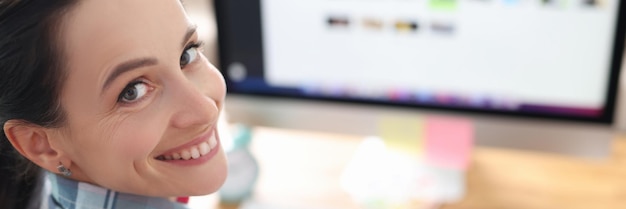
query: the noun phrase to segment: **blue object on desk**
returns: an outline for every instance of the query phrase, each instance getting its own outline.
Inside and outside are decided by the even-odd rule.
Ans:
[[[235,136],[233,138],[233,145],[232,149],[227,151],[226,155],[228,159],[228,173],[226,181],[219,191],[221,201],[227,203],[239,203],[252,195],[255,184],[259,174],[259,167],[258,163],[248,148],[252,138],[251,128],[242,124],[237,124]]]

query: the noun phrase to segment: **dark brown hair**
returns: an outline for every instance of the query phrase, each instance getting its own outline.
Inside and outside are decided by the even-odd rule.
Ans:
[[[60,91],[64,78],[63,59],[58,29],[62,21],[63,16],[78,0],[0,0],[0,124],[4,125],[9,120],[17,120],[44,127],[58,127],[64,122],[64,113],[59,104]],[[36,200],[41,173],[41,169],[35,166],[23,157],[12,147],[3,131],[0,130],[0,181],[0,204],[2,208],[13,209],[21,209],[31,207],[37,207],[37,204],[28,204]]]

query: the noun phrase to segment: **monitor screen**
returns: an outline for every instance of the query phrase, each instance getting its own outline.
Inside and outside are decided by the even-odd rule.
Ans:
[[[225,76],[229,93],[234,93],[362,103],[527,117],[534,117],[611,124],[613,117],[624,43],[624,5],[617,0],[369,0],[229,0],[215,2],[219,42],[220,68]]]

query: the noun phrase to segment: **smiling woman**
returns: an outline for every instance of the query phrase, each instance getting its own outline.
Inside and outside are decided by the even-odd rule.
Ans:
[[[3,186],[0,190],[0,204],[5,208],[36,208],[42,205],[55,208],[184,208],[183,205],[168,201],[169,197],[199,195],[215,192],[224,182],[226,175],[226,162],[217,131],[217,120],[223,108],[225,85],[222,77],[200,52],[201,46],[195,26],[189,21],[180,2],[175,0],[0,0],[0,121],[3,125],[0,141],[0,180]],[[52,187],[51,194],[42,199],[37,195],[41,170]]]

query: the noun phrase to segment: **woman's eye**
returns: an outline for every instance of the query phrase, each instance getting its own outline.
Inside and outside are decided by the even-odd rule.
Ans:
[[[180,65],[181,69],[185,67],[187,65],[193,62],[197,59],[198,55],[198,50],[199,44],[194,44],[190,46],[186,48],[186,49],[183,53],[180,58]]]
[[[143,97],[145,96],[149,89],[148,85],[146,83],[142,82],[135,82],[130,84],[122,91],[123,92],[119,95],[118,100],[119,102],[128,103],[132,103],[139,100]]]

